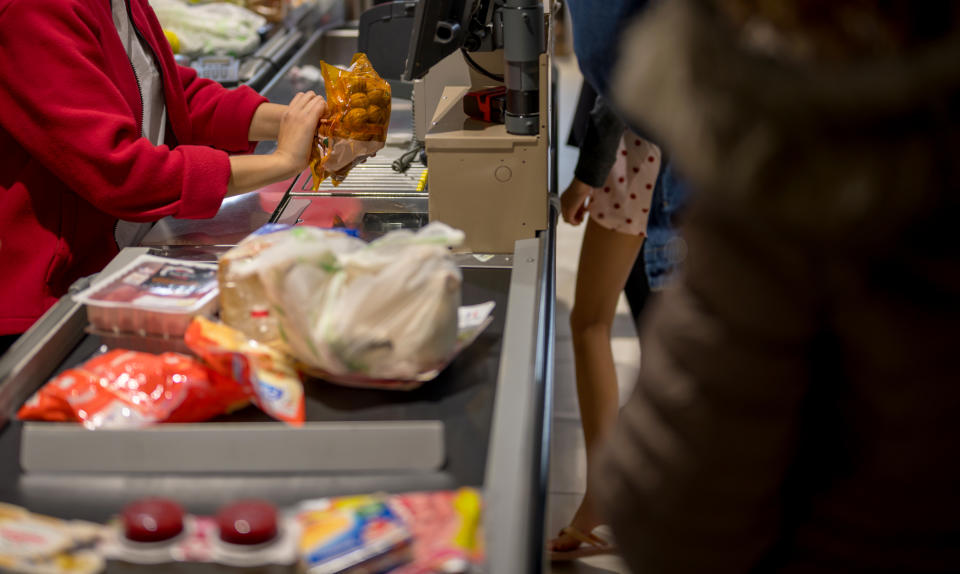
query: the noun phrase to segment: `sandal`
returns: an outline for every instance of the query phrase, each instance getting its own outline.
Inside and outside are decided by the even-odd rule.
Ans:
[[[585,533],[572,526],[567,526],[560,531],[557,537],[566,535],[580,542],[580,546],[574,549],[565,551],[548,550],[549,559],[554,562],[575,560],[581,558],[601,555],[616,554],[618,550],[615,545],[591,532]]]

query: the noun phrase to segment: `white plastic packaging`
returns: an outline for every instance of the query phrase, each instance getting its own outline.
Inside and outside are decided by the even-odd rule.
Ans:
[[[307,368],[334,375],[361,375],[368,378],[394,380],[414,380],[424,373],[443,367],[456,351],[462,276],[448,248],[463,241],[463,233],[441,223],[431,223],[416,233],[406,230],[392,231],[369,245],[346,234],[299,226],[270,237],[270,246],[248,259],[234,262],[230,269],[233,281],[256,276],[279,322],[281,336],[293,355]]]
[[[193,57],[204,55],[223,54],[239,57],[252,53],[260,46],[259,30],[266,24],[266,19],[260,15],[239,5],[227,2],[215,2],[200,4],[189,4],[181,0],[151,0],[150,3],[163,28],[173,32],[179,40],[180,53]]]
[[[87,306],[88,318],[95,329],[102,332],[132,334],[143,336],[181,337],[195,315],[212,316],[217,310],[218,285],[216,264],[166,258],[142,254],[122,269],[73,297]]]

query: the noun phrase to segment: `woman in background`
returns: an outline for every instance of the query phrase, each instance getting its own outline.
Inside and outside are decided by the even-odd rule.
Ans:
[[[618,384],[610,338],[618,300],[644,243],[651,203],[660,167],[660,149],[628,131],[602,98],[598,98],[590,114],[573,181],[561,196],[562,216],[567,223],[578,225],[590,214],[581,247],[574,302],[570,320],[574,352],[578,401],[584,435],[588,465],[593,462],[596,452],[615,422],[619,405]],[[571,521],[548,546],[552,560],[567,560],[615,551],[613,545],[594,529],[601,524],[595,508],[595,486],[588,476],[585,495]]]

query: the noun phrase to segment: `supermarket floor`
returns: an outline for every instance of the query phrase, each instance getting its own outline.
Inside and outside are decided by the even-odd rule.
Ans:
[[[557,232],[557,265],[556,358],[552,445],[546,530],[548,536],[553,536],[569,521],[580,502],[585,487],[586,465],[583,437],[580,424],[575,383],[573,352],[569,323],[569,315],[573,300],[579,252],[584,226],[574,227],[560,222]],[[582,78],[574,59],[558,59],[559,117],[560,124],[559,181],[561,191],[571,181],[577,158],[577,149],[563,144],[568,136]],[[621,404],[629,392],[639,370],[640,352],[635,329],[624,298],[621,297],[612,331],[612,346],[620,387]],[[628,572],[624,564],[615,557],[605,556],[564,564],[547,565],[546,572],[602,574]]]

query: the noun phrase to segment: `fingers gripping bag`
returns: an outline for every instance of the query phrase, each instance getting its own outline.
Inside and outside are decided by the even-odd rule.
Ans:
[[[320,121],[311,152],[310,164],[313,175],[313,189],[317,190],[321,182],[330,177],[334,186],[339,185],[353,167],[373,155],[384,146],[391,113],[391,89],[389,84],[379,76],[365,54],[357,53],[353,58],[350,66],[345,70],[321,61],[321,69],[325,85],[328,109],[328,116]]]

